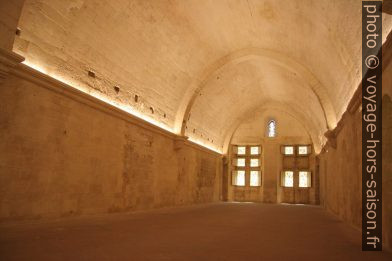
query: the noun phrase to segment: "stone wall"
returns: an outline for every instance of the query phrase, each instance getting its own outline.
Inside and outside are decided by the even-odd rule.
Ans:
[[[14,39],[16,34],[16,30],[24,2],[24,0],[14,0],[10,1],[0,1],[0,15],[1,13],[0,20],[0,48],[11,51],[14,43]]]
[[[360,229],[361,229],[362,203],[362,164],[362,130],[361,93],[359,89],[352,99],[345,114],[343,116],[337,127],[330,135],[329,141],[319,156],[320,164],[320,184],[321,204],[330,212],[334,214],[344,221]],[[383,154],[383,221],[383,242],[385,247],[392,249],[392,140],[391,136],[392,124],[392,104],[391,100],[392,86],[392,71],[391,54],[384,53],[384,58],[383,71],[383,111],[382,120],[383,142],[382,146]]]
[[[261,145],[261,187],[239,186],[233,186],[231,180],[232,172],[234,169],[233,163],[229,161],[227,170],[224,172],[226,183],[223,185],[227,187],[223,196],[226,200],[243,201],[252,201],[270,203],[303,203],[318,204],[318,174],[316,171],[315,157],[314,148],[310,157],[304,157],[300,160],[304,162],[299,169],[306,169],[312,172],[312,188],[287,188],[285,194],[285,190],[281,185],[281,171],[288,169],[298,170],[300,166],[284,160],[281,150],[281,145],[305,145],[312,144],[312,139],[301,121],[292,116],[290,112],[284,111],[278,108],[256,110],[252,116],[240,124],[233,135],[231,141],[232,145]],[[267,124],[273,118],[277,124],[277,137],[271,138],[267,138]],[[233,155],[232,146],[230,146],[228,154],[228,159],[233,159]]]
[[[362,139],[361,124],[361,112],[358,108],[353,114],[346,114],[344,118],[344,122],[335,140],[336,144],[332,145],[327,145],[319,156],[320,162],[320,187],[321,203],[328,211],[333,213],[345,221],[358,227],[361,227],[361,179],[362,175],[361,158],[361,143]]]
[[[19,65],[3,82],[0,91],[0,220],[56,217],[139,210],[219,201],[220,187],[221,159],[220,155],[184,140],[175,135],[144,122],[126,113],[70,88],[23,65]]]

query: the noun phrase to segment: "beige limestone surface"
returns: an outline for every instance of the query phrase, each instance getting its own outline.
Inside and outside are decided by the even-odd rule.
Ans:
[[[0,1],[0,128],[0,217],[2,221],[92,215],[212,202],[231,198],[226,175],[229,171],[221,155],[186,141],[185,135],[226,154],[234,141],[249,142],[255,132],[265,137],[265,118],[273,115],[283,119],[277,140],[261,140],[267,153],[266,186],[257,197],[269,202],[280,202],[277,173],[283,164],[275,155],[280,145],[287,142],[312,143],[315,155],[310,161],[311,167],[320,175],[319,190],[311,193],[315,203],[318,196],[323,208],[358,229],[361,223],[361,124],[360,101],[353,111],[345,112],[361,80],[361,0],[282,0],[217,1],[73,0],[27,0],[23,1]],[[392,248],[391,129],[392,65],[386,62],[384,66],[383,157],[383,232],[385,246]],[[170,132],[160,129],[87,95],[74,91],[72,87],[129,107],[165,126]],[[383,14],[383,40],[391,32],[392,20],[390,10]],[[23,58],[7,52],[12,50],[26,58],[26,64],[43,72],[50,77],[39,74],[23,65],[17,65]],[[256,124],[255,110],[267,112]],[[390,45],[385,48],[385,57],[391,57]],[[70,85],[59,84],[53,78],[59,79]],[[351,250],[359,244],[344,245]],[[323,136],[328,129],[333,136]],[[250,217],[253,212],[246,212],[245,218]]]
[[[233,134],[232,127],[239,124],[253,110],[268,102],[275,103],[311,124],[307,131],[312,133],[312,139],[318,153],[325,141],[324,132],[335,127],[360,81],[361,65],[358,55],[361,49],[361,0],[334,0],[330,1],[308,0],[262,0],[237,1],[229,0],[210,1],[204,0],[181,1],[109,0],[66,1],[60,0],[26,0],[19,23],[21,35],[16,38],[13,50],[25,57],[27,63],[51,75],[78,86],[87,92],[93,92],[131,107],[163,124],[175,132],[186,135],[220,151],[224,150],[224,140]],[[384,13],[384,39],[391,30],[392,17]],[[94,71],[96,78],[89,77],[86,71]],[[120,92],[115,92],[114,86],[120,87]],[[134,102],[137,94],[139,102]]]
[[[220,155],[196,146],[187,145],[177,146],[174,135],[151,126],[136,124],[130,120],[130,116],[99,104],[96,100],[90,101],[82,95],[70,93],[68,86],[63,92],[61,86],[50,82],[50,86],[45,86],[44,82],[32,82],[41,79],[36,76],[29,80],[13,75],[6,80],[0,89],[0,96],[3,102],[0,110],[1,120],[0,153],[0,220],[8,220],[42,218],[141,210],[162,207],[211,202],[219,200],[221,159]]]

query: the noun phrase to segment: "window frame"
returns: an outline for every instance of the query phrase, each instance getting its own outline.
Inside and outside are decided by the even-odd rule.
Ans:
[[[295,188],[295,172],[297,172],[293,169],[284,169],[281,171],[280,182],[280,186],[284,188]],[[293,185],[291,186],[287,186],[283,185],[285,184],[285,178],[286,180],[285,174],[286,172],[290,172],[289,171],[293,173]]]
[[[312,176],[312,171],[308,169],[300,169],[296,172],[298,172],[298,186],[296,186],[300,189],[308,189],[312,188],[313,183],[312,185],[313,177],[312,179],[313,174]],[[307,183],[311,185],[306,187],[301,187],[300,184],[300,172],[307,172],[308,174],[307,181],[308,179]]]
[[[249,172],[249,187],[261,187],[261,170],[254,170],[250,169]],[[256,185],[252,185],[251,182],[252,178],[251,180],[252,176],[252,171],[257,171],[258,173],[258,184]]]
[[[277,136],[277,123],[276,119],[272,118],[271,118],[267,120],[266,125],[266,134],[265,136],[270,139],[276,138]],[[270,129],[269,127],[271,122],[274,122],[274,136],[270,136],[269,133],[270,135]]]
[[[257,157],[261,156],[261,145],[249,145],[249,155],[251,156],[255,156],[253,157],[259,156]],[[252,154],[251,150],[252,148],[253,147],[258,147],[258,153],[256,154]]]
[[[296,145],[296,155],[300,157],[304,157],[309,156],[312,154],[312,146],[309,144],[305,144],[303,145]],[[307,154],[300,154],[299,152],[299,148],[301,147],[307,147]]]
[[[281,154],[286,157],[293,157],[297,156],[296,153],[296,145],[283,144],[285,145],[281,145]],[[293,154],[285,154],[285,148],[288,147],[293,147]]]
[[[232,170],[231,184],[232,186],[241,187],[245,187],[246,185],[246,171],[243,169],[239,169],[237,170]],[[244,185],[238,185],[237,181],[238,177],[238,172],[240,171],[244,171]]]
[[[245,168],[247,164],[247,157],[246,159],[245,155],[241,155],[241,156],[234,158],[236,159],[232,161],[232,165],[237,168]],[[244,166],[239,166],[238,164],[238,160],[240,159],[244,159]]]
[[[247,152],[247,150],[246,146],[242,145],[236,145],[234,146],[235,148],[233,152],[233,154],[237,156],[238,157],[245,156]],[[245,147],[245,154],[239,154],[238,151],[238,147]]]
[[[250,169],[259,168],[261,167],[260,160],[260,158],[256,157],[258,158],[254,157],[250,157],[249,160],[249,167]],[[258,161],[258,165],[256,166],[252,166],[252,160],[256,160]]]
[[[233,144],[232,148],[233,153],[232,154],[231,160],[233,168],[231,172],[232,177],[231,178],[231,182],[232,186],[240,187],[255,188],[261,188],[262,184],[262,148],[261,144]],[[239,185],[235,185],[238,184],[234,182],[237,177],[234,175],[237,175],[238,171],[245,171],[245,186]],[[251,185],[251,171],[258,171],[258,185]],[[237,161],[240,157],[245,159],[245,166],[237,166]],[[245,154],[238,154],[238,147],[245,147]],[[251,154],[251,147],[258,147],[258,154]],[[251,159],[257,159],[259,164],[256,166],[251,166]]]

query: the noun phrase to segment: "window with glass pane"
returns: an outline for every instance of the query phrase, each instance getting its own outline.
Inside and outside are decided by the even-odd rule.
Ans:
[[[259,165],[259,159],[251,159],[250,162],[250,166],[253,167],[258,167]]]
[[[272,120],[268,122],[268,127],[267,125],[268,131],[268,137],[275,137],[276,135],[276,124],[275,120]]]
[[[245,167],[245,158],[237,158],[237,166],[240,167]]]
[[[260,167],[261,161],[260,157],[261,153],[261,145],[233,145],[233,157],[231,162],[233,167],[232,178],[232,185],[239,186],[260,186],[261,182],[261,171]]]
[[[260,186],[260,172],[258,171],[251,171],[250,174],[250,186]]]
[[[310,175],[311,175],[309,171],[299,171],[299,187],[310,187],[311,185],[311,180]]]
[[[308,146],[298,146],[298,154],[301,155],[305,155],[309,154]]]
[[[241,186],[245,186],[245,172],[244,170],[240,170],[236,172],[236,176],[235,183],[234,185]]]
[[[286,187],[293,187],[294,181],[294,172],[292,171],[284,171],[284,177],[283,186]]]
[[[260,154],[260,150],[258,146],[253,147],[252,145],[251,150],[251,155],[256,155]]]
[[[244,146],[238,146],[237,149],[237,154],[240,155],[245,155],[246,153],[246,147]]]
[[[287,155],[293,155],[294,153],[294,147],[292,146],[285,146],[284,149],[284,154]]]

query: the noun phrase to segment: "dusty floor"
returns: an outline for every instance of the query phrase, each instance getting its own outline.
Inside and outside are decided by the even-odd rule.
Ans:
[[[343,260],[392,260],[392,253],[361,252],[360,232],[337,220],[318,207],[298,205],[282,205],[247,203],[222,203],[208,205],[159,210],[130,214],[112,214],[112,215],[54,220],[45,223],[41,222],[12,224],[0,224],[0,260],[241,260]]]

